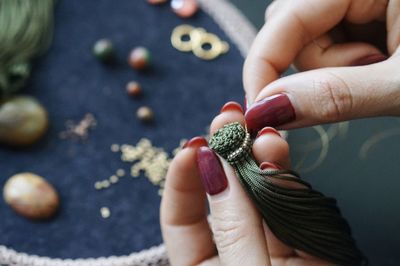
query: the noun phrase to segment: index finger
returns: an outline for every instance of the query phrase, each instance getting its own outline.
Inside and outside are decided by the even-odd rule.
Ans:
[[[338,0],[297,0],[293,1],[287,0],[280,0],[274,3],[274,11],[257,36],[246,59],[243,72],[244,86],[246,92],[248,103],[252,103],[261,89],[276,79],[288,68],[302,48],[307,44],[320,35],[330,30],[336,25],[346,16],[346,12],[350,4],[350,0],[336,1]]]

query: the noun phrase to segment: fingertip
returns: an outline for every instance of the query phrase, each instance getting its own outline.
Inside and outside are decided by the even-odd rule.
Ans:
[[[226,106],[225,104],[221,111],[221,113],[214,118],[210,126],[210,133],[211,135],[215,133],[218,129],[223,127],[225,125],[234,122],[238,122],[244,125],[245,123],[242,107],[240,109],[236,106],[234,108],[232,103],[229,108],[224,107]],[[235,103],[236,104],[240,106],[239,104]]]
[[[198,137],[195,137],[186,142],[183,146],[183,149],[188,148],[198,148],[204,146],[208,146],[208,142],[207,141],[204,137],[200,136],[196,136]]]
[[[253,154],[258,163],[270,162],[283,168],[290,168],[290,160],[289,156],[290,152],[290,148],[288,142],[273,131],[269,128],[264,128],[259,132],[264,132],[258,136],[255,140],[252,148]]]

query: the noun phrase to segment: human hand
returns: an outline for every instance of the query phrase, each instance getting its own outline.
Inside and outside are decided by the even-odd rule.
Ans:
[[[244,65],[244,85],[248,102],[252,104],[246,114],[246,121],[249,129],[257,131],[266,125],[286,129],[374,116],[400,116],[400,110],[400,27],[400,0],[394,0],[345,0],[341,1],[331,0],[275,0],[266,11],[266,23],[255,40]],[[303,72],[279,79],[279,76],[292,64]],[[388,59],[382,50],[386,50],[392,56]]]
[[[257,210],[241,186],[232,167],[209,148],[205,139],[198,137],[188,142],[185,148],[177,154],[171,164],[167,175],[164,193],[161,205],[161,226],[164,240],[171,264],[176,265],[287,265],[329,265],[329,264],[286,245],[276,238],[268,228]],[[261,168],[266,169],[290,168],[288,143],[273,128],[267,127],[260,132],[259,136],[255,139],[252,151]],[[210,130],[212,134],[219,128],[226,124],[236,121],[244,124],[244,117],[240,105],[231,102],[225,105],[218,116],[213,120]],[[207,198],[209,204],[211,227],[207,219]]]

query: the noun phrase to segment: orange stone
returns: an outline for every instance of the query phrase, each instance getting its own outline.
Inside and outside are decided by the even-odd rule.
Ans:
[[[162,4],[167,2],[167,0],[147,0],[148,3],[153,5],[157,5]]]
[[[171,3],[171,7],[175,13],[179,16],[183,18],[188,18],[193,16],[198,10],[199,9],[198,4],[196,0],[172,0]]]
[[[142,91],[141,87],[139,83],[134,81],[132,81],[127,84],[126,89],[127,92],[130,96],[137,97],[141,96],[142,92]]]
[[[40,220],[51,218],[56,212],[59,206],[59,197],[54,187],[43,178],[32,173],[19,173],[9,178],[4,187],[3,194],[4,199],[11,208],[19,214],[29,219]]]
[[[147,69],[150,65],[151,58],[149,50],[144,47],[135,47],[131,52],[128,59],[128,62],[131,67],[137,70],[142,70]]]

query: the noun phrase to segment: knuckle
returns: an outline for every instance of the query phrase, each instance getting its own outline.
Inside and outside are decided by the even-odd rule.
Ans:
[[[240,249],[242,241],[248,234],[248,228],[245,224],[243,218],[238,217],[238,215],[233,215],[227,212],[221,214],[221,216],[213,217],[212,228],[213,233],[215,242],[218,248],[219,252],[224,253],[228,253],[232,252],[235,253],[235,250]]]
[[[316,117],[321,117],[325,121],[336,121],[344,118],[348,116],[352,109],[353,103],[353,98],[351,92],[350,85],[344,80],[339,76],[333,73],[327,73],[327,75],[319,79],[314,81],[314,92],[313,90],[314,98],[314,110]]]

